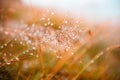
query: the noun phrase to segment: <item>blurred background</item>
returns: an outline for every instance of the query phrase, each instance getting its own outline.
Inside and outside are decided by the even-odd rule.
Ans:
[[[97,21],[95,20],[99,21],[108,20],[114,20],[112,21],[117,22],[120,20],[118,20],[120,15],[120,11],[119,8],[120,8],[119,4],[120,4],[119,0],[83,0],[85,1],[81,0],[74,0],[76,1],[70,0],[40,0],[42,1],[38,0],[30,0],[32,1],[26,0],[22,0],[24,4],[31,6],[29,5],[31,5],[30,2],[31,2],[33,6],[41,8],[48,8],[55,9],[59,11],[68,13],[75,17],[81,17],[79,16],[86,18],[90,21]]]
[[[119,34],[120,32],[120,0],[0,0],[0,80],[120,80],[120,38]]]

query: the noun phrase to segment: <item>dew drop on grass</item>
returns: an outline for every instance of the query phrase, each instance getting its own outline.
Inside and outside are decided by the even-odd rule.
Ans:
[[[13,47],[13,44],[11,42],[10,47]]]
[[[32,47],[33,50],[36,50],[36,47]]]
[[[94,60],[91,60],[91,63],[94,63]]]
[[[0,46],[1,49],[5,47],[4,46]]]
[[[53,26],[55,24],[52,23],[49,25]]]
[[[12,63],[8,62],[5,64],[9,65]]]
[[[17,38],[13,39],[16,41],[17,41]]]
[[[79,63],[81,64],[82,62],[80,59]]]
[[[29,40],[28,39],[27,44],[31,44],[31,40]]]
[[[44,26],[47,26],[47,23],[44,23]]]
[[[29,51],[30,50],[26,50],[27,54]]]
[[[21,40],[20,42],[21,46],[23,43]]]
[[[68,22],[69,21],[65,20],[64,23],[67,24]]]
[[[34,53],[30,53],[31,57],[33,54]]]
[[[5,35],[8,35],[10,33],[6,31],[5,30]]]
[[[7,43],[5,43],[4,46],[7,46]]]
[[[54,15],[56,13],[52,12],[51,11],[51,15]]]
[[[60,56],[58,57],[61,59],[64,57]]]
[[[50,21],[50,18],[46,19],[49,21]]]
[[[39,58],[39,55],[36,55],[36,58]]]
[[[24,50],[23,54],[27,53],[25,52]]]
[[[59,58],[59,56],[56,56],[56,58]]]
[[[34,25],[36,24],[32,24],[32,27],[36,26]]]
[[[19,58],[18,57],[14,58],[18,61],[19,61]]]
[[[62,56],[58,56],[57,54],[56,58],[60,59],[64,58]]]
[[[44,16],[43,18],[42,16],[41,20],[45,20]]]
[[[73,51],[71,54],[74,55]]]

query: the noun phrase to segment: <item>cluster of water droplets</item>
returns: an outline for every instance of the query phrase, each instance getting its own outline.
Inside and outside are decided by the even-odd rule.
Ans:
[[[1,39],[4,38],[8,40],[6,41],[1,44],[0,45],[0,56],[2,56],[3,61],[4,59],[5,64],[9,64],[14,61],[18,61],[20,60],[19,57],[21,55],[25,55],[26,53],[30,55],[31,56],[36,55],[36,57],[39,57],[39,55],[34,53],[40,47],[42,52],[47,51],[45,50],[51,51],[56,54],[57,54],[56,57],[58,58],[62,58],[62,56],[61,55],[69,53],[69,54],[73,55],[76,48],[77,47],[78,47],[83,43],[84,39],[83,35],[85,32],[85,30],[75,24],[74,26],[60,25],[59,24],[58,29],[55,29],[51,26],[54,26],[55,23],[51,22],[51,19],[49,18],[41,17],[40,20],[47,20],[47,23],[44,23],[44,25],[37,25],[33,23],[32,25],[28,25],[24,24],[24,25],[21,29],[20,27],[16,28],[9,28],[9,27],[5,29],[1,27],[0,30]],[[14,42],[17,42],[17,45],[21,45],[21,47],[27,47],[27,49],[23,50],[19,55],[15,56],[13,58],[13,53],[6,53],[5,50],[7,51],[8,46],[9,47],[14,48],[15,45]],[[65,24],[67,24],[70,23],[66,20],[62,22]],[[7,55],[9,54],[9,56],[12,56],[12,58],[11,59],[7,59]],[[54,15],[54,12],[50,13],[53,15]],[[0,64],[2,64],[1,62]]]

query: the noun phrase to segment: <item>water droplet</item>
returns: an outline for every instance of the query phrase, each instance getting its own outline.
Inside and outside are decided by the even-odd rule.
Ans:
[[[36,24],[32,24],[32,27],[36,26],[34,25]]]
[[[33,50],[36,50],[36,47],[32,47]]]
[[[69,21],[65,20],[64,23],[67,24],[68,22]]]
[[[44,16],[43,18],[42,16],[41,20],[45,20]]]
[[[13,44],[10,44],[10,47],[13,47]]]
[[[6,31],[5,30],[5,34],[8,35],[10,33]]]
[[[26,50],[27,54],[29,51],[30,50]]]
[[[81,59],[79,62],[80,63],[82,63]]]
[[[39,56],[40,55],[36,55],[37,59]]]
[[[10,60],[11,62],[15,60],[13,59]]]
[[[23,33],[18,34],[21,36],[23,36]]]
[[[30,53],[31,57],[33,54],[34,53]]]
[[[59,56],[55,56],[58,58],[59,58]]]
[[[71,54],[74,55],[73,51]]]
[[[8,62],[5,64],[9,65],[12,63]]]
[[[44,25],[45,26],[47,26],[46,22]]]
[[[105,53],[103,52],[99,53],[102,55]]]
[[[14,58],[18,61],[19,61],[19,58],[18,57]]]
[[[54,15],[56,13],[52,12],[51,11],[51,15]]]
[[[21,42],[20,40],[20,44],[23,44],[22,40]]]
[[[50,21],[50,18],[48,18],[48,21]]]
[[[91,60],[91,63],[94,63],[94,60]]]
[[[30,44],[31,44],[31,40],[28,40],[27,43]]]
[[[24,50],[23,54],[27,53],[25,52]]]
[[[0,46],[2,48],[4,48],[4,46]]]
[[[52,23],[49,25],[53,26],[55,24]]]
[[[57,55],[56,57],[59,59],[62,59],[64,57],[60,56]]]
[[[16,41],[17,41],[17,38],[13,39]]]
[[[6,46],[7,46],[7,44],[3,44]]]
[[[27,34],[30,36],[32,36],[32,34],[30,33]]]
[[[64,57],[61,56],[58,58],[62,59]]]

